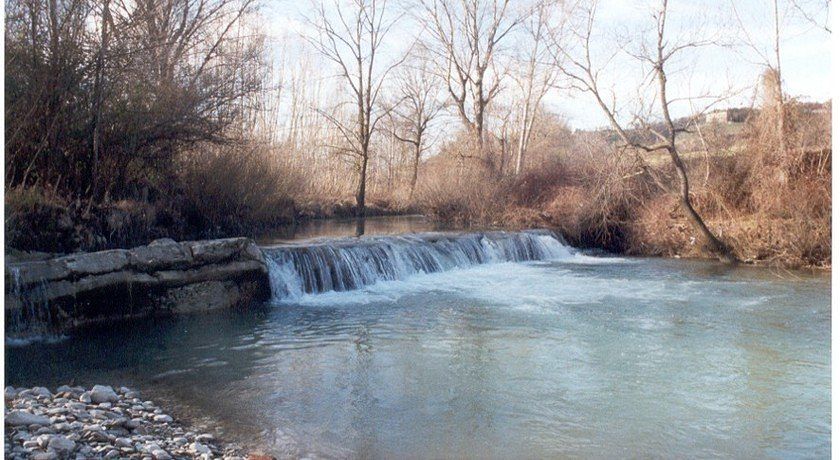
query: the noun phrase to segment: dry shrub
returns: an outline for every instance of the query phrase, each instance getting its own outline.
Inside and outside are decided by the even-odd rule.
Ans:
[[[212,233],[223,233],[247,231],[293,220],[295,216],[295,207],[293,199],[302,189],[303,179],[278,161],[278,155],[269,149],[259,146],[231,146],[221,147],[210,146],[186,154],[182,164],[182,179],[188,216],[197,227],[207,228]]]
[[[637,210],[637,217],[628,223],[629,231],[628,253],[639,255],[699,257],[704,256],[703,243],[698,237],[694,228],[689,224],[676,196],[672,194],[662,193],[652,197]],[[707,220],[707,224],[714,233],[719,234],[714,223]]]
[[[693,186],[692,201],[697,211],[702,215],[709,215],[730,218],[739,213],[752,209],[752,193],[750,187],[751,167],[742,157],[724,156],[719,156],[707,161],[688,161],[689,179]]]
[[[466,162],[448,158],[439,158],[425,166],[416,193],[416,201],[425,214],[438,221],[457,226],[486,225],[496,224],[504,210],[505,190],[504,181],[491,171],[476,162]]]
[[[632,156],[613,151],[610,147],[602,145],[603,150],[594,151],[588,156],[576,160],[568,166],[573,172],[573,188],[564,188],[556,197],[551,208],[559,227],[573,244],[586,247],[596,247],[617,252],[625,252],[631,249],[632,239],[631,224],[637,217],[640,207],[656,191],[649,173],[639,168]]]
[[[783,152],[779,149],[771,112],[766,111],[749,124],[746,139],[747,151],[752,154],[741,157],[745,168],[750,168],[750,177],[745,183],[750,191],[750,206],[741,208],[743,212],[741,219],[751,221],[753,225],[744,225],[744,229],[732,229],[736,235],[744,233],[743,237],[737,239],[742,255],[746,258],[762,260],[789,266],[830,264],[831,168],[830,106],[798,103],[793,101],[786,105],[786,148]]]
[[[73,249],[73,222],[65,200],[52,191],[41,187],[17,187],[5,189],[5,234],[7,247],[11,247],[23,250],[35,250],[51,252],[64,252]]]
[[[713,154],[706,160],[688,162],[693,187],[692,200],[712,231],[725,239],[741,259],[787,266],[825,266],[830,264],[831,162],[830,137],[830,119],[824,106],[805,105],[794,102],[785,107],[787,149],[779,149],[774,110],[766,110],[751,119],[739,137],[735,155]],[[666,193],[647,201],[632,224],[632,253],[658,255],[703,256],[694,232],[686,223],[685,217],[675,200]]]
[[[580,183],[580,171],[575,171],[570,162],[555,158],[540,167],[526,170],[512,180],[509,187],[508,200],[516,206],[545,206],[555,200],[561,188]]]
[[[505,198],[505,209],[501,221],[507,227],[520,228],[549,226],[557,228],[573,240],[577,241],[575,237],[580,219],[580,212],[586,199],[586,193],[581,184],[581,175],[572,163],[562,158],[556,157],[546,161],[538,167],[528,168],[520,174],[504,182],[502,193]]]

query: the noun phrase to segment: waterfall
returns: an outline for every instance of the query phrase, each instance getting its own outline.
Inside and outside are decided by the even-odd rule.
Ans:
[[[24,289],[19,266],[8,267],[7,288],[8,294],[5,300],[7,305],[5,309],[6,319],[5,329],[7,336],[7,345],[11,336],[25,331],[29,333],[44,334],[49,332],[49,328],[54,322],[54,315],[49,303],[46,299],[47,282],[42,280]],[[17,343],[18,339],[14,339],[11,343]],[[20,343],[28,343],[28,341],[20,341]]]
[[[273,299],[278,300],[293,299],[305,294],[312,294],[330,291],[347,291],[361,288],[381,281],[402,280],[414,275],[439,272],[489,263],[563,259],[572,255],[571,249],[560,236],[546,230],[531,230],[519,232],[446,233],[413,234],[396,236],[353,238],[317,241],[262,248],[268,265]]]

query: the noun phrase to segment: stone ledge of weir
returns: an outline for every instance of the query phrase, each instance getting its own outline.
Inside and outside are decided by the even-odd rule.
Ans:
[[[76,328],[98,323],[131,319],[161,314],[199,312],[248,305],[270,299],[268,271],[263,254],[253,240],[246,238],[229,238],[214,240],[179,242],[168,239],[157,240],[145,246],[68,255],[44,260],[5,263],[6,337],[23,337],[42,334],[61,334]]]

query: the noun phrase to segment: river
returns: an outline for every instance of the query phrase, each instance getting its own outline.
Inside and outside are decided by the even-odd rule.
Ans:
[[[434,273],[402,274],[356,285],[343,292],[305,292],[282,296],[254,310],[151,320],[101,328],[58,342],[6,348],[6,383],[18,386],[101,383],[130,384],[175,403],[183,413],[210,417],[226,435],[251,441],[281,456],[390,458],[725,457],[829,457],[830,449],[830,278],[827,273],[789,272],[753,267],[726,267],[713,262],[597,256],[567,248],[529,261],[492,260],[486,263],[446,266]]]

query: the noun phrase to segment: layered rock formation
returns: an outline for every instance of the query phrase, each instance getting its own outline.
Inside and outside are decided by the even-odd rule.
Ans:
[[[179,243],[169,239],[157,240],[146,246],[70,255],[42,260],[6,263],[6,331],[11,335],[66,331],[79,326],[98,322],[146,316],[151,314],[192,312],[240,306],[270,298],[268,274],[263,254],[252,240],[244,238],[225,239]]]

